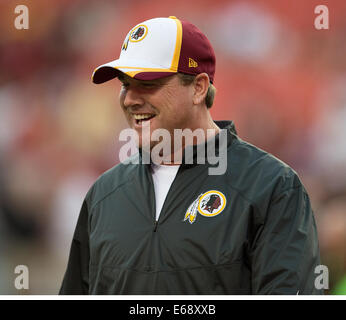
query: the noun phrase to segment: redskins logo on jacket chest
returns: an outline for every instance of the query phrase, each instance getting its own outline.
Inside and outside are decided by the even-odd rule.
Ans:
[[[224,209],[226,205],[226,198],[222,192],[215,190],[211,190],[199,195],[196,200],[194,200],[187,210],[185,214],[184,221],[188,220],[191,224],[195,222],[198,213],[204,216],[209,217],[213,217],[220,214]]]

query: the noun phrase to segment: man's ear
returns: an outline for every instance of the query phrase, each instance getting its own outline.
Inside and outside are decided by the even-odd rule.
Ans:
[[[210,81],[209,80],[209,76],[205,73],[201,73],[196,76],[193,83],[194,87],[194,91],[193,102],[195,105],[201,104],[205,99],[209,86]]]

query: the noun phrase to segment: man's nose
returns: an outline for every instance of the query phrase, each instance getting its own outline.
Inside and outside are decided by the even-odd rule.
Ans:
[[[125,108],[138,105],[139,106],[144,104],[144,100],[143,97],[137,88],[133,87],[128,87],[130,88],[127,88],[124,94],[124,101],[123,103]]]

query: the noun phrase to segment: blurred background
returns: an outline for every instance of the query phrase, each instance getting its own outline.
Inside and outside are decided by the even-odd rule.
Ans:
[[[329,268],[329,294],[346,294],[346,40],[346,1],[301,0],[233,0],[164,1],[160,0],[65,0],[53,1],[1,0],[0,5],[0,294],[57,294],[65,271],[73,233],[84,196],[99,175],[119,162],[118,152],[121,145],[118,140],[119,132],[127,126],[118,103],[119,82],[115,80],[99,86],[92,84],[90,78],[95,67],[118,57],[122,43],[128,31],[139,22],[155,17],[175,15],[196,25],[207,35],[215,50],[217,61],[215,84],[217,91],[216,101],[211,110],[214,120],[234,120],[240,137],[282,159],[297,171],[310,195],[318,226],[322,263]],[[16,275],[13,271],[17,265],[27,265],[30,273],[28,290],[18,290],[13,286]],[[314,25],[316,5],[327,4],[329,11],[329,30],[317,30]],[[25,4],[29,10],[29,30],[16,30],[14,23],[16,17],[15,6]]]

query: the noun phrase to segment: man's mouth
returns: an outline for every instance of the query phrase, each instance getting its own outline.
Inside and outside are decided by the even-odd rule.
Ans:
[[[132,115],[135,120],[136,125],[140,125],[145,122],[148,121],[156,116],[156,114],[132,114]]]

